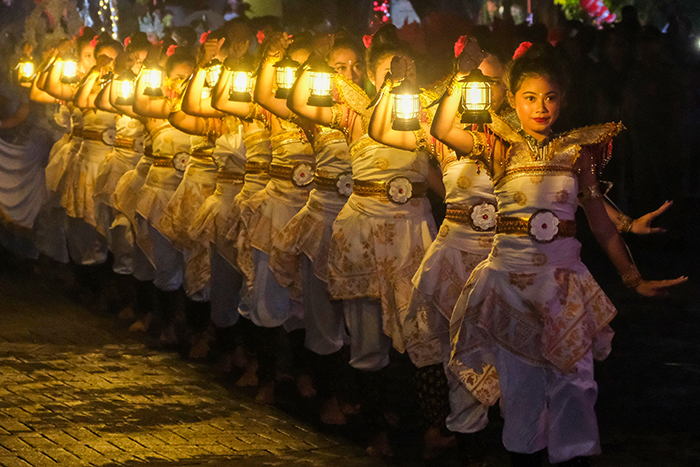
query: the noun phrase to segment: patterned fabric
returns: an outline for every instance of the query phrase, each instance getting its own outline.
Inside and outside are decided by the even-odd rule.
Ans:
[[[539,243],[527,236],[497,234],[489,258],[477,266],[467,282],[455,308],[451,323],[452,365],[459,374],[461,369],[478,368],[484,361],[494,363],[493,351],[499,346],[530,365],[551,368],[567,374],[590,350],[597,359],[604,359],[609,353],[613,333],[608,324],[616,314],[615,308],[580,261],[580,243],[573,238],[562,238],[549,243]],[[583,128],[552,139],[534,148],[499,118],[494,116],[493,133],[511,144],[503,177],[495,183],[500,215],[527,218],[539,209],[547,209],[563,220],[572,220],[577,207],[578,184],[574,169],[581,146],[602,141],[606,137],[617,133],[619,126],[612,124]]]
[[[241,217],[242,208],[246,201],[265,188],[270,180],[269,174],[265,171],[258,173],[250,173],[246,172],[243,186],[240,192],[234,199],[229,218],[230,227],[225,237],[231,242],[232,247],[227,248],[226,252],[221,252],[231,264],[238,269],[247,277],[254,277],[254,267],[251,248],[244,222]],[[247,128],[243,135],[244,142],[246,149],[246,163],[270,164],[272,153],[270,138],[270,132],[263,122],[254,119],[252,124],[247,125]]]
[[[45,170],[47,188],[49,192],[53,192],[62,193],[62,189],[64,176],[69,163],[77,154],[82,144],[82,138],[81,133],[83,126],[83,113],[79,108],[75,107],[70,112],[70,116],[69,133],[65,135],[57,142],[53,146],[49,156],[49,161]]]
[[[135,220],[137,197],[138,193],[144,184],[149,171],[153,163],[153,159],[152,155],[142,155],[135,168],[125,173],[119,180],[112,195],[112,204],[116,210],[124,214],[129,220],[132,226],[135,224]],[[147,144],[150,144],[150,137],[147,137]]]
[[[410,311],[403,325],[407,350],[414,364],[419,368],[447,361],[450,357],[442,350],[449,347],[449,325],[454,307],[472,270],[488,256],[493,242],[493,232],[477,232],[470,225],[444,220],[437,237],[430,247],[413,279],[414,289],[411,299]],[[459,160],[453,159],[443,167],[443,181],[445,185],[448,208],[456,208],[470,206],[484,202],[495,203],[493,184],[483,167],[474,161],[463,158]],[[464,375],[459,375],[462,382],[469,382],[466,387],[475,395],[478,388],[481,402],[491,405],[498,399],[500,392],[497,377],[492,367],[488,371],[495,376],[488,380],[489,388],[472,369],[463,369]],[[474,383],[480,383],[480,389]]]
[[[238,214],[232,216],[234,209],[234,200],[241,191],[243,184],[234,182],[224,177],[218,176],[215,192],[207,198],[197,213],[189,229],[189,236],[193,239],[199,239],[203,242],[212,243],[217,246],[217,251],[235,267],[235,244],[226,237],[233,222],[237,221]],[[246,159],[246,150],[243,140],[242,124],[227,124],[232,131],[218,139],[213,153],[213,157],[219,169],[219,174],[236,174],[243,177]]]
[[[273,240],[290,220],[295,216],[308,200],[310,186],[298,187],[289,180],[272,177],[264,189],[258,192],[242,203],[241,221],[245,224],[245,238],[250,242],[250,246],[269,255],[271,251]],[[300,128],[285,121],[287,128],[271,137],[272,151],[272,163],[282,165],[292,165],[298,162],[314,163],[314,151]],[[242,270],[249,284],[254,284],[254,272],[251,261],[248,266],[243,265]],[[300,290],[293,290],[291,295],[296,296],[300,295]]]
[[[188,232],[199,210],[207,198],[213,194],[216,188],[217,166],[211,157],[205,159],[191,156],[185,169],[183,179],[170,199],[157,226],[158,230],[171,240],[176,248],[183,251],[186,262],[185,282],[187,295],[191,296],[207,288],[211,275],[209,249],[210,244],[207,238],[191,238]],[[200,136],[191,136],[192,151],[204,149],[210,155],[213,151],[214,147],[207,147],[208,141],[206,137]]]
[[[111,212],[112,202],[112,196],[120,180],[126,172],[133,169],[139,161],[143,154],[145,146],[144,135],[146,131],[145,127],[140,121],[125,115],[121,115],[116,118],[116,139],[134,141],[131,149],[116,147],[108,154],[99,168],[95,186],[94,199],[97,210],[103,209]],[[103,234],[109,229],[111,225],[100,225],[101,221],[97,226],[99,232]],[[111,219],[111,215],[101,215],[97,213],[97,219]]]
[[[104,139],[100,141],[84,138],[80,150],[66,168],[61,204],[65,209],[68,216],[83,219],[92,226],[97,227],[94,199],[93,198],[98,169],[106,157],[112,150],[112,146],[107,144],[109,132],[115,133],[115,115],[101,110],[89,110],[84,113],[84,124],[83,131],[92,131],[104,134]]]
[[[392,339],[393,345],[400,353],[405,350],[402,326],[406,316],[413,287],[411,281],[436,233],[430,206],[426,198],[414,198],[400,205],[386,199],[363,197],[352,194],[334,222],[329,258],[329,271],[328,278],[329,290],[333,298],[346,300],[364,297],[380,298],[382,304],[384,333]],[[355,179],[373,181],[388,181],[397,176],[407,177],[411,182],[425,182],[428,169],[428,154],[422,151],[412,152],[385,147],[375,142],[365,135],[351,145],[352,172]]]
[[[270,255],[269,266],[280,284],[286,286],[294,284],[294,288],[301,288],[301,270],[300,255],[305,254],[311,261],[316,276],[327,283],[328,278],[328,259],[333,223],[346,202],[347,197],[336,192],[315,189],[310,192],[308,202],[290,221],[275,239]],[[315,137],[314,147],[316,154],[316,176],[334,178],[343,173],[351,173],[350,152],[343,133],[337,130],[325,129]]]
[[[142,220],[135,218],[136,242],[155,266],[152,245],[148,228],[148,224],[158,229],[166,206],[182,180],[183,175],[173,167],[162,167],[151,165],[144,183],[137,196],[136,205],[136,212]],[[166,123],[160,127],[151,132],[154,158],[164,158],[171,157],[180,152],[189,152],[191,145],[190,136]]]

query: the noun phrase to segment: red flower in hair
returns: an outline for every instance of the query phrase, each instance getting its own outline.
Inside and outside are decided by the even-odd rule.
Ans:
[[[265,38],[265,32],[261,30],[259,30],[256,35],[258,43],[261,44],[262,44]]]
[[[90,45],[91,47],[95,48],[97,44],[99,36],[95,35],[93,39],[91,40]]]
[[[363,42],[366,48],[368,48],[371,46],[373,38],[373,35],[364,35],[363,38]]]
[[[518,47],[514,53],[513,57],[513,61],[519,58],[532,46],[532,42],[522,42]]]
[[[173,44],[171,44],[168,48],[166,52],[166,55],[169,57],[173,55],[174,54],[177,47],[177,45]]]
[[[82,37],[84,34],[87,27],[88,26],[82,26],[79,30],[78,37]]]
[[[454,45],[454,49],[455,57],[459,57],[464,49],[467,41],[467,36],[465,35],[461,35]]]
[[[208,36],[211,32],[212,31],[208,31],[201,34],[203,35],[200,36],[200,40],[199,40],[201,44],[203,44],[208,40]]]
[[[130,37],[126,37],[124,41],[124,46],[127,47],[128,47],[131,41],[131,38]]]

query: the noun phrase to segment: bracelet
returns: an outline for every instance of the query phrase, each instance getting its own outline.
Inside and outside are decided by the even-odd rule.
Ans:
[[[633,263],[630,269],[626,273],[621,276],[623,283],[627,288],[635,288],[643,281],[642,277],[637,268]]]
[[[582,188],[581,192],[578,193],[579,204],[583,205],[588,203],[591,200],[603,198],[603,194],[600,192],[598,184],[590,185]]]
[[[330,127],[338,129],[341,128],[343,110],[341,106],[336,104],[331,107],[331,114]]]
[[[630,217],[620,212],[617,217],[619,222],[620,222],[617,228],[620,233],[629,233],[632,228],[634,220]]]
[[[471,157],[479,155],[483,153],[487,145],[485,136],[481,133],[469,130],[465,130],[473,137],[473,147],[471,151],[465,157]]]
[[[280,53],[278,52],[274,54],[270,54],[266,55],[264,59],[262,64],[265,65],[269,63],[275,63],[280,60]]]
[[[426,133],[422,126],[418,129],[413,132],[415,137],[417,150],[423,150],[428,148],[428,141]]]
[[[451,81],[446,90],[447,95],[450,96],[454,94],[455,89],[461,86],[461,83],[457,80],[456,75],[456,74],[452,77]]]
[[[254,117],[256,113],[257,108],[257,104],[251,102],[251,103],[247,104],[249,105],[249,110],[245,117],[242,119],[247,120],[252,120]]]

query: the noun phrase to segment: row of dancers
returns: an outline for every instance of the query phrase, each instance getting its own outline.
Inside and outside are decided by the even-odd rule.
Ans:
[[[139,32],[122,44],[105,35],[95,36],[89,29],[48,51],[31,85],[30,98],[46,104],[60,103],[55,117],[67,132],[53,147],[46,170],[51,228],[37,242],[41,252],[59,261],[76,263],[80,284],[99,292],[110,252],[112,269],[137,298],[135,331],[158,327],[162,343],[177,343],[176,312],[184,307],[192,357],[205,356],[211,343],[210,322],[226,355],[248,364],[238,384],[258,386],[258,402],[274,402],[275,373],[282,333],[287,332],[311,370],[297,381],[303,395],[319,394],[322,422],[341,425],[356,408],[344,403],[341,371],[345,346],[360,389],[361,410],[368,424],[368,450],[379,457],[394,455],[386,433],[387,370],[391,348],[410,356],[425,425],[424,454],[428,459],[455,442],[455,434],[468,441],[488,424],[488,409],[499,401],[504,421],[503,442],[515,466],[540,465],[546,451],[552,464],[585,465],[600,449],[594,406],[597,393],[592,360],[609,354],[615,308],[580,261],[574,213],[583,206],[594,234],[627,285],[645,296],[658,296],[687,279],[644,281],[634,265],[619,233],[653,234],[652,221],[671,205],[633,220],[608,203],[597,182],[622,124],[610,123],[559,133],[552,132],[566,92],[565,70],[550,45],[522,43],[511,60],[483,51],[474,39],[462,38],[456,46],[455,72],[418,93],[418,120],[397,125],[398,95],[417,84],[411,49],[389,24],[376,31],[364,53],[343,35],[294,36],[275,30],[261,31],[253,88],[240,90],[236,71],[248,62],[252,32],[245,20],[234,20],[203,37],[196,55],[169,43],[154,46]],[[491,82],[489,123],[463,126],[465,80],[477,70]],[[324,64],[333,68],[330,104],[315,100],[311,90]],[[441,196],[448,208],[438,231],[427,192]],[[284,87],[284,61],[296,62],[292,88]],[[71,77],[68,53],[78,54],[77,78]],[[155,65],[161,66],[162,82],[153,83]],[[373,99],[365,92],[365,79],[377,91]]]

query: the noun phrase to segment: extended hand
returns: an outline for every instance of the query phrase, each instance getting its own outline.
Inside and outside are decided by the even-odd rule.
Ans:
[[[407,59],[403,56],[399,55],[395,55],[392,59],[391,66],[391,76],[393,80],[398,82],[406,78],[408,73],[409,64]]]
[[[112,63],[113,59],[107,55],[103,54],[99,56],[98,55],[96,62],[95,68],[98,70],[102,70],[105,69]]]
[[[463,50],[459,57],[459,70],[465,74],[478,67],[487,56],[487,55],[481,48],[475,38],[468,38]]]
[[[635,289],[636,292],[641,295],[647,297],[664,297],[669,295],[670,289],[688,281],[686,275],[673,280],[647,281],[643,280]]]
[[[229,59],[237,61],[241,59],[245,54],[249,48],[250,44],[249,38],[244,40],[239,40],[234,42],[231,46],[229,50],[229,56],[227,57],[227,61]]]
[[[320,35],[315,38],[313,42],[312,48],[315,55],[320,58],[325,58],[328,54],[332,48],[334,44],[334,35],[330,34],[325,35]]]
[[[661,207],[656,210],[646,214],[637,219],[634,220],[630,231],[635,234],[642,235],[662,233],[666,232],[666,229],[659,227],[652,227],[651,225],[654,220],[669,209],[673,205],[673,201],[666,201]]]

